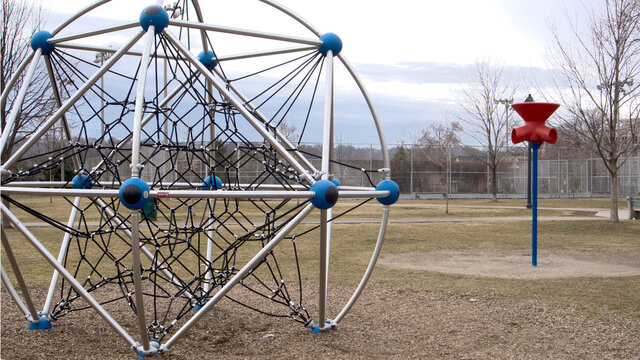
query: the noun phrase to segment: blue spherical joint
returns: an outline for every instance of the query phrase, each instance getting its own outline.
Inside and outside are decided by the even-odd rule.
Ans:
[[[337,201],[339,197],[339,192],[337,188],[333,182],[328,180],[320,180],[315,183],[311,186],[310,190],[314,192],[315,196],[310,199],[311,203],[318,209],[325,210],[333,207]]]
[[[316,325],[312,327],[311,332],[312,334],[316,335],[320,333],[320,329],[319,325]]]
[[[91,179],[88,175],[84,174],[78,174],[72,179],[73,189],[91,189],[93,185],[93,183]]]
[[[31,47],[35,52],[37,49],[41,49],[43,55],[47,55],[55,48],[55,44],[50,44],[46,41],[54,36],[50,32],[42,30],[35,33],[31,40]]]
[[[399,186],[394,181],[388,180],[384,180],[377,185],[376,188],[377,191],[389,191],[389,195],[382,197],[377,197],[377,201],[384,205],[391,205],[398,201],[399,195]]]
[[[51,328],[52,324],[47,318],[43,317],[39,317],[39,321],[38,323],[30,322],[28,326],[28,330],[46,330]]]
[[[169,25],[169,16],[166,10],[162,6],[156,5],[151,5],[144,8],[140,15],[139,19],[140,25],[145,31],[148,31],[149,26],[153,25],[155,34],[159,34],[163,30]]]
[[[202,185],[202,189],[205,190],[217,190],[222,189],[222,182],[220,178],[216,176],[209,176],[203,181]]]
[[[324,43],[317,48],[321,52],[323,56],[327,56],[329,49],[334,56],[338,55],[342,49],[343,44],[340,38],[336,34],[332,33],[326,33],[320,36],[320,40]]]
[[[215,53],[210,50],[205,53],[204,51],[199,53],[198,58],[203,65],[209,70],[211,71],[212,70],[216,67],[218,63],[216,60],[217,59]]]
[[[143,208],[150,200],[150,194],[149,196],[150,188],[146,182],[138,178],[131,178],[122,183],[119,190],[119,198],[122,204],[127,208],[133,210],[138,210]]]
[[[336,187],[337,187],[341,186],[341,182],[337,179],[336,178],[332,179],[332,181]]]

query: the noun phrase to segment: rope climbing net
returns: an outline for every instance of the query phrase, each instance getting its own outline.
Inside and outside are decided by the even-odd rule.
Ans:
[[[321,34],[299,17],[272,1],[261,1],[317,36],[309,39],[204,23],[199,2],[182,0],[164,8],[155,4],[144,9],[136,22],[79,33],[64,31],[70,20],[51,33],[40,30],[30,42],[35,53],[22,63],[10,85],[12,110],[2,134],[3,150],[18,119],[23,100],[20,96],[37,70],[46,71],[55,104],[50,115],[34,126],[35,132],[14,150],[2,167],[3,205],[3,221],[9,221],[53,266],[54,272],[43,310],[37,313],[16,261],[10,264],[23,296],[21,300],[2,267],[2,279],[33,328],[44,328],[68,314],[93,307],[140,355],[167,351],[185,332],[223,298],[266,315],[290,318],[318,332],[335,326],[357,299],[370,274],[381,246],[389,205],[398,199],[398,187],[389,180],[374,183],[389,175],[384,137],[380,134],[384,167],[372,170],[333,157],[334,107],[334,64],[337,58],[360,89],[376,126],[380,127],[369,98],[352,68],[340,54],[342,43],[334,33]],[[350,301],[335,319],[327,319],[326,303],[332,221],[377,197],[383,207],[380,233],[370,264]],[[321,235],[318,317],[312,317],[306,307],[301,260],[296,241],[309,241],[312,232]],[[225,55],[221,34],[268,42],[289,42],[295,47],[259,50],[251,53]],[[58,257],[54,257],[15,212],[61,231]],[[137,341],[112,318],[108,309],[123,303],[130,308],[140,332]],[[116,49],[88,44],[94,35],[123,33],[131,40]],[[69,212],[63,217],[40,203],[24,201],[24,195],[61,198]],[[335,175],[337,169],[360,173],[367,183],[356,186],[341,185]],[[304,147],[304,139],[322,134],[323,148]],[[315,208],[320,210],[320,224],[302,222]],[[358,199],[338,211],[332,208],[339,198]],[[13,260],[8,234],[2,230],[4,252]],[[78,13],[72,20],[89,13],[106,2],[102,0]],[[98,51],[94,62],[87,58]]]

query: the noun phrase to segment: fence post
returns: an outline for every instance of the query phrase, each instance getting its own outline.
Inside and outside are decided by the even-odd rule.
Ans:
[[[414,145],[416,144],[411,144],[410,151],[410,190],[411,196],[413,196],[414,190],[413,178],[414,170],[414,160],[413,155]]]

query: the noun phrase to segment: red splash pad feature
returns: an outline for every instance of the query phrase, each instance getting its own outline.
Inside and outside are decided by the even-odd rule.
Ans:
[[[557,139],[557,133],[555,129],[543,125],[549,117],[555,112],[560,105],[555,103],[531,102],[523,102],[521,103],[515,103],[510,106],[524,119],[525,125],[513,129],[511,137],[514,144],[524,141],[548,142],[555,145]]]

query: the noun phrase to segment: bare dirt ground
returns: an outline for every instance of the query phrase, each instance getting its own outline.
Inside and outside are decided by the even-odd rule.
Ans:
[[[519,300],[488,294],[430,292],[378,286],[374,284],[367,289],[352,311],[336,329],[315,336],[295,322],[265,316],[224,301],[171,349],[171,353],[156,358],[162,359],[365,359],[640,359],[640,324],[636,321],[612,315],[604,319],[593,319],[572,308],[552,306],[535,300]],[[63,317],[48,331],[27,331],[26,324],[4,290],[2,296],[1,357],[6,359],[133,359],[136,355],[91,309]],[[334,313],[346,302],[352,289],[334,288],[330,295],[329,309]],[[116,319],[132,316],[129,308],[113,314]],[[306,300],[313,303],[316,295],[311,291]],[[36,296],[42,297],[45,288],[36,290]],[[267,334],[274,334],[272,338],[262,338]]]
[[[640,275],[640,256],[588,251],[548,250],[538,250],[538,258],[536,267],[531,266],[531,252],[498,250],[485,251],[475,249],[471,251],[443,251],[419,252],[396,254],[385,254],[379,259],[379,264],[403,269],[432,271],[446,273],[503,278],[530,279],[580,277],[609,277],[636,276]]]

